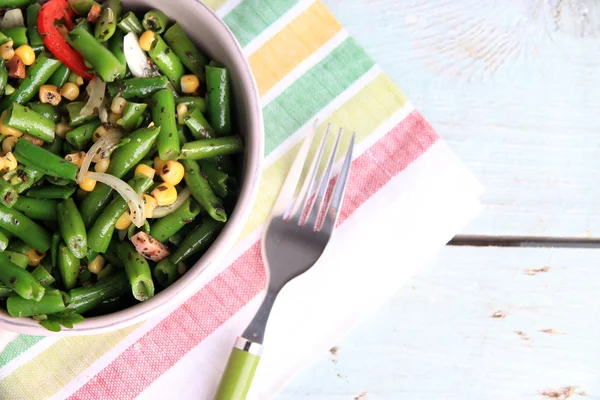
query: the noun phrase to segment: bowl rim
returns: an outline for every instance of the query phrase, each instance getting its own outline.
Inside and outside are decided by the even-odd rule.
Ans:
[[[77,336],[103,333],[118,330],[148,319],[162,311],[166,313],[174,310],[209,281],[211,276],[210,272],[226,259],[245,225],[257,195],[264,153],[264,123],[258,88],[247,58],[238,40],[226,24],[216,13],[200,0],[193,0],[222,30],[233,46],[234,56],[241,61],[242,82],[240,86],[248,98],[245,102],[248,120],[256,119],[249,125],[249,130],[257,133],[251,142],[247,140],[244,158],[244,168],[240,194],[234,209],[220,234],[204,255],[181,278],[149,300],[116,312],[101,316],[87,318],[81,323],[76,325],[71,329],[64,328],[59,332],[50,332],[33,319],[10,317],[4,309],[0,309],[0,328],[11,332],[44,336]]]

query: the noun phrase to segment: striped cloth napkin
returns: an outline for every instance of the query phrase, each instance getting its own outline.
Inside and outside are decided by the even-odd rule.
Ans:
[[[258,199],[243,234],[228,259],[205,286],[169,313],[129,328],[102,335],[71,338],[46,338],[21,335],[0,355],[0,398],[5,399],[192,399],[211,399],[236,336],[241,333],[260,303],[266,279],[258,241],[264,223],[308,125],[316,118],[323,122],[318,129],[322,136],[326,122],[358,134],[355,159],[339,229],[326,253],[316,267],[286,287],[273,310],[265,341],[266,347],[250,397],[254,399],[270,399],[293,375],[323,354],[360,319],[384,302],[476,214],[481,188],[400,91],[340,25],[319,0],[209,0],[209,4],[223,18],[242,44],[255,74],[263,104],[266,133],[266,160]]]

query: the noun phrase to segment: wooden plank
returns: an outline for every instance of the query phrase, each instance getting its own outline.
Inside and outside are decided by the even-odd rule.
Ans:
[[[366,400],[381,400],[484,399],[488,400],[567,398],[550,396],[555,392],[573,393],[571,399],[600,398],[600,366],[596,359],[600,353],[600,321],[597,317],[600,310],[597,283],[600,279],[597,249],[558,249],[446,247],[434,263],[427,267],[378,312],[348,335],[339,345],[338,355],[326,354],[318,364],[302,373],[277,396],[276,400],[349,400],[366,391]]]
[[[474,235],[577,237],[598,237],[600,233],[600,204],[596,187],[600,169],[600,95],[600,55],[597,38],[600,34],[600,19],[597,2],[590,0],[535,2],[509,1],[505,2],[437,0],[323,0],[328,7],[402,89],[482,182],[487,191],[482,200],[487,209],[464,233]]]

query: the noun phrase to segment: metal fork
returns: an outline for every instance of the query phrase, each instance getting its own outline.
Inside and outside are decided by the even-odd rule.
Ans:
[[[331,125],[329,124],[298,195],[294,196],[311,147],[316,129],[316,122],[308,137],[304,140],[281,190],[262,237],[262,255],[267,268],[267,293],[257,313],[242,335],[236,341],[214,400],[242,400],[246,398],[260,358],[266,325],[277,295],[288,282],[310,269],[320,258],[331,238],[341,209],[345,190],[351,166],[355,138],[353,134],[337,181],[329,202],[325,205],[332,171],[343,130],[339,131],[334,145],[319,183],[316,178]]]

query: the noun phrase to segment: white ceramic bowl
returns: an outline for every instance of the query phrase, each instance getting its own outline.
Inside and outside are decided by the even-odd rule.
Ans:
[[[263,122],[258,91],[248,63],[239,44],[232,33],[220,18],[215,15],[206,5],[197,0],[162,1],[158,0],[122,0],[126,9],[141,10],[155,8],[160,9],[168,15],[171,19],[180,23],[192,39],[207,55],[223,63],[229,68],[230,72],[236,120],[240,135],[244,138],[245,144],[240,197],[235,208],[222,232],[212,246],[190,270],[175,283],[149,300],[118,312],[98,317],[89,318],[72,329],[63,329],[58,333],[50,332],[31,319],[10,317],[5,310],[0,310],[0,329],[12,332],[43,336],[52,335],[67,336],[93,334],[119,329],[147,319],[153,315],[173,309],[195,290],[207,283],[208,270],[217,266],[229,252],[244,226],[256,195],[263,152]]]

